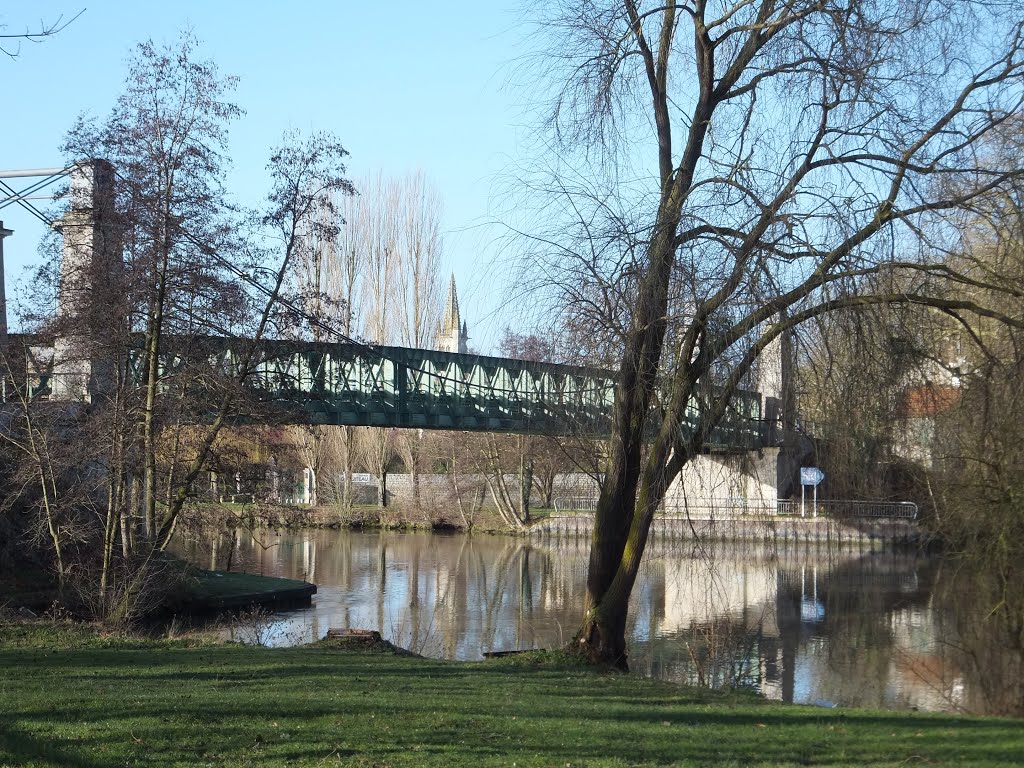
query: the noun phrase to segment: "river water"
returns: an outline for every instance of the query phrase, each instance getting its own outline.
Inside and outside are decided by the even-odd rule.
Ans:
[[[774,700],[825,705],[1024,715],[1024,672],[1020,626],[1006,621],[961,569],[935,559],[903,554],[799,548],[780,552],[760,545],[660,543],[650,545],[633,597],[628,633],[630,666],[638,673],[695,685],[748,687]],[[181,544],[181,552],[201,566],[304,579],[318,584],[318,592],[309,608],[280,612],[253,627],[244,621],[225,632],[243,640],[257,639],[276,645],[300,644],[324,637],[329,628],[375,629],[393,643],[430,657],[479,660],[484,652],[557,647],[568,642],[580,622],[589,542],[575,539],[536,542],[510,537],[313,530],[280,534],[269,531],[197,537]]]

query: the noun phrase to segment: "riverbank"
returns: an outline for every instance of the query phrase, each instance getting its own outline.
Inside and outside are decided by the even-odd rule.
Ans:
[[[477,663],[443,662],[336,643],[283,649],[101,635],[84,627],[36,622],[0,623],[0,745],[0,765],[36,766],[179,765],[540,766],[700,765],[705,766],[905,766],[909,765],[1016,766],[1024,749],[1024,730],[1018,720],[827,709],[774,704],[750,695],[683,688],[630,675],[598,673],[557,655],[528,655]]]
[[[532,509],[529,521],[520,529],[511,528],[493,508],[479,509],[467,528],[466,521],[437,510],[398,504],[383,509],[372,505],[357,505],[347,509],[338,506],[322,505],[317,507],[258,503],[249,505],[207,504],[198,509],[191,522],[199,527],[206,526],[228,530],[237,528],[297,531],[324,529],[344,529],[358,531],[451,532],[528,536],[535,539],[592,538],[594,514],[586,512],[563,512],[550,508]],[[822,545],[859,549],[876,547],[921,550],[937,546],[938,542],[929,530],[907,519],[873,519],[810,517],[753,513],[737,514],[725,510],[715,516],[702,509],[692,517],[676,514],[659,515],[653,519],[650,539],[681,542],[688,540],[769,543],[782,547]]]
[[[283,530],[347,529],[351,530],[476,532],[481,533],[512,534],[518,533],[505,522],[494,508],[487,507],[477,509],[466,517],[457,514],[453,508],[419,507],[404,503],[395,503],[385,508],[367,504],[358,504],[348,508],[337,505],[290,505],[261,502],[245,504],[208,502],[198,505],[188,514],[187,525],[232,529],[238,527]],[[555,510],[545,508],[531,509],[531,522],[547,519]]]

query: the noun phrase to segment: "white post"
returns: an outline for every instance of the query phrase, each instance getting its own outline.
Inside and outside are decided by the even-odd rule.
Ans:
[[[801,518],[805,518],[805,506],[806,486],[803,484],[801,484]]]
[[[817,519],[817,484],[813,486],[813,517]]]
[[[313,504],[315,501],[315,474],[311,467],[305,467],[303,470],[303,476],[302,503],[307,504]]]

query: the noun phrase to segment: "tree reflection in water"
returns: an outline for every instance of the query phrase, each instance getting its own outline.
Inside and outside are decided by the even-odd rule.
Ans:
[[[633,599],[630,630],[630,665],[636,672],[695,685],[751,688],[770,698],[792,702],[1024,715],[1022,648],[1024,620],[1019,604],[999,603],[986,579],[932,559],[908,555],[815,548],[772,549],[764,545],[656,543],[650,548]],[[294,533],[223,534],[197,538],[181,546],[180,552],[205,567],[233,568],[316,581],[319,590],[311,608],[279,613],[274,636],[278,642],[307,642],[323,636],[330,627],[378,629],[390,641],[426,656],[478,660],[485,651],[561,647],[580,623],[589,543],[579,539],[534,541],[508,537],[351,532],[326,530]]]

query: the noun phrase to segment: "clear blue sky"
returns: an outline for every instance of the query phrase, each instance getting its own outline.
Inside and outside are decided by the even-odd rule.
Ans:
[[[247,113],[231,130],[233,165],[229,185],[242,202],[255,202],[265,188],[264,169],[268,152],[286,129],[333,131],[350,152],[349,173],[354,180],[381,171],[391,175],[422,168],[439,187],[445,204],[445,237],[448,267],[456,276],[474,347],[488,352],[507,319],[498,307],[511,271],[495,264],[494,232],[480,226],[496,214],[491,191],[515,156],[524,118],[518,104],[523,95],[506,86],[508,69],[523,52],[522,39],[526,33],[514,12],[486,2],[394,3],[335,2],[299,0],[293,3],[179,0],[169,3],[74,0],[38,0],[3,4],[0,19],[8,34],[87,10],[59,35],[39,44],[23,44],[17,61],[0,59],[4,119],[0,131],[0,169],[61,166],[60,142],[79,112],[105,116],[122,87],[129,51],[142,39],[173,43],[180,29],[191,27],[203,44],[201,54],[215,60],[222,72],[241,78],[235,100]],[[16,234],[5,242],[9,298],[23,277],[25,265],[35,261],[42,226],[15,205],[0,211],[0,218]]]

